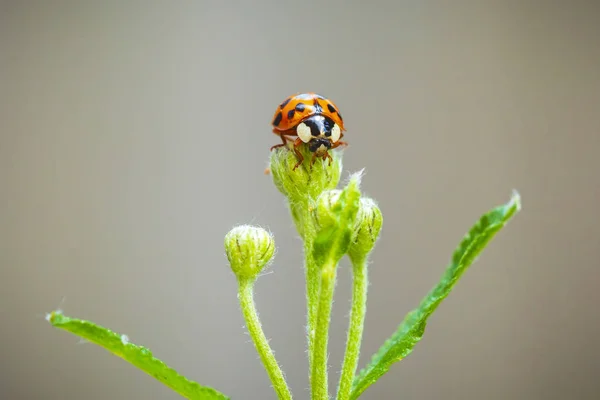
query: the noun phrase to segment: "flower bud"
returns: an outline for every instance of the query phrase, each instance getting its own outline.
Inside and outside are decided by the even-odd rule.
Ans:
[[[290,148],[280,148],[272,151],[270,159],[270,168],[274,184],[282,194],[288,198],[291,203],[305,203],[310,200],[314,200],[320,194],[324,191],[335,188],[339,183],[342,167],[341,152],[337,150],[329,152],[333,160],[316,159],[311,167],[311,160],[313,155],[306,146],[300,146],[298,149],[304,158],[303,163],[294,170],[294,168],[298,162],[298,158],[294,151]]]
[[[363,197],[360,201],[359,209],[356,220],[352,241],[348,251],[349,256],[352,258],[366,257],[372,250],[378,238],[382,227],[383,219],[381,211],[373,199]]]
[[[317,226],[322,229],[325,228],[330,227],[336,224],[339,218],[339,209],[341,208],[340,201],[340,196],[342,192],[340,189],[331,189],[323,192],[316,200],[316,204],[313,210],[313,216]]]
[[[242,225],[236,227],[229,231],[225,237],[225,250],[232,270],[238,279],[254,280],[274,256],[275,248],[275,244],[273,236],[263,228],[247,225]]]
[[[351,241],[359,208],[361,192],[359,187],[362,171],[352,175],[348,184],[343,190],[329,190],[324,192],[317,198],[316,205],[313,215],[317,233],[313,245],[313,256],[318,262],[322,262],[326,259],[330,259],[339,260],[347,251]]]

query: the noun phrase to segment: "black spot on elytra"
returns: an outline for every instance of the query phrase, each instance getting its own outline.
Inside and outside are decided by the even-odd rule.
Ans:
[[[290,98],[287,98],[284,102],[280,104],[280,109],[282,109],[291,101],[292,97],[288,97]]]
[[[280,111],[274,119],[272,123],[273,123],[273,125],[277,127],[281,122],[282,118],[282,114]]]
[[[293,118],[294,114],[296,110],[294,109],[292,109],[288,112],[287,117],[289,119]]]
[[[332,104],[328,103],[327,105],[328,111],[332,113],[336,113],[336,109],[335,108]]]
[[[299,103],[295,106],[295,110],[298,112],[304,112],[305,110],[305,105],[303,103]]]

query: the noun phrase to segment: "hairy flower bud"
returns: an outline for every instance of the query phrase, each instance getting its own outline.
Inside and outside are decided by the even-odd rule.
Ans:
[[[235,227],[225,235],[225,250],[232,270],[239,280],[245,279],[254,280],[274,256],[275,248],[275,244],[273,236],[263,228],[247,225],[243,225]]]
[[[349,256],[352,258],[366,257],[369,252],[371,252],[378,238],[382,227],[383,219],[381,211],[373,199],[364,197],[360,201],[359,209],[355,225],[352,241],[348,251]]]
[[[346,253],[350,244],[353,233],[359,207],[361,193],[359,188],[362,171],[352,175],[346,187],[341,190],[334,189],[323,192],[317,199],[315,209],[313,213],[314,222],[317,229],[317,234],[314,241],[313,248],[313,256],[317,262],[323,262],[328,258],[338,260]]]
[[[293,150],[285,147],[272,151],[270,161],[270,168],[274,183],[280,192],[288,198],[291,203],[301,203],[315,199],[321,193],[326,190],[335,188],[339,183],[342,166],[341,154],[338,150],[329,152],[333,160],[325,160],[317,159],[311,167],[311,160],[313,155],[306,146],[300,146],[299,150],[302,154],[304,158],[304,163],[294,170],[294,168],[298,161],[298,158]]]
[[[336,225],[339,218],[339,209],[341,208],[340,197],[342,190],[338,189],[326,190],[317,198],[313,213],[316,225],[322,229]]]

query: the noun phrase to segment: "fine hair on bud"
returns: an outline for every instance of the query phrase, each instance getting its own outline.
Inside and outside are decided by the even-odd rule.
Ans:
[[[295,152],[287,148],[276,149],[271,153],[270,162],[270,168],[274,183],[280,192],[286,196],[291,203],[303,203],[309,200],[314,200],[322,191],[335,188],[338,184],[340,179],[342,167],[342,160],[341,153],[337,151],[330,151],[331,161],[318,159],[311,166],[311,160],[313,155],[306,146],[301,146],[299,149],[304,158],[304,163],[294,170],[294,168],[298,161]]]
[[[381,210],[373,199],[366,197],[361,197],[351,245],[349,249],[349,255],[352,257],[364,257],[373,249],[381,231],[383,220]]]
[[[317,226],[324,227],[332,225],[336,223],[338,217],[332,207],[339,201],[342,190],[338,189],[326,190],[317,198],[316,205],[313,211],[313,216],[317,225]]]
[[[273,235],[263,228],[249,225],[241,225],[234,228],[225,235],[225,246],[226,254],[231,268],[238,280],[245,279],[255,280],[258,275],[273,258],[275,251],[275,243]]]

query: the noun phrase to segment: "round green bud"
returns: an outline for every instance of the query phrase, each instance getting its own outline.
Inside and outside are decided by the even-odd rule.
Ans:
[[[229,231],[225,237],[225,246],[226,254],[230,264],[231,269],[239,280],[246,279],[254,280],[258,275],[271,260],[275,252],[275,244],[273,236],[263,228],[247,225],[242,225],[236,227]]]
[[[342,167],[342,162],[341,151],[337,150],[330,150],[329,153],[332,158],[323,160],[318,157],[311,166],[311,162],[313,155],[305,145],[300,145],[297,150],[303,155],[304,159],[301,165],[294,169],[298,162],[298,157],[292,148],[284,147],[276,149],[271,152],[270,163],[270,168],[274,184],[282,194],[288,198],[291,203],[304,203],[312,201],[320,194],[326,190],[335,188],[339,183]]]
[[[338,189],[326,190],[317,198],[315,206],[313,210],[313,217],[318,227],[325,228],[337,225],[339,218],[339,210],[340,206],[339,203],[342,190]]]
[[[317,199],[315,208],[313,212],[314,223],[317,229],[316,235],[313,245],[313,258],[321,263],[333,260],[337,263],[347,252],[351,242],[360,202],[360,190],[359,185],[362,172],[352,174],[348,184],[341,190],[334,189],[323,192]]]
[[[373,249],[378,238],[382,227],[383,219],[381,211],[373,199],[362,197],[360,203],[355,225],[351,244],[348,250],[348,254],[352,258],[366,257]]]
[[[317,197],[313,213],[314,220],[317,226],[323,229],[324,228],[332,227],[337,225],[343,228],[353,229],[359,210],[361,196],[360,189],[360,183],[362,176],[362,170],[351,175],[347,185],[342,189],[333,189],[324,191]]]

